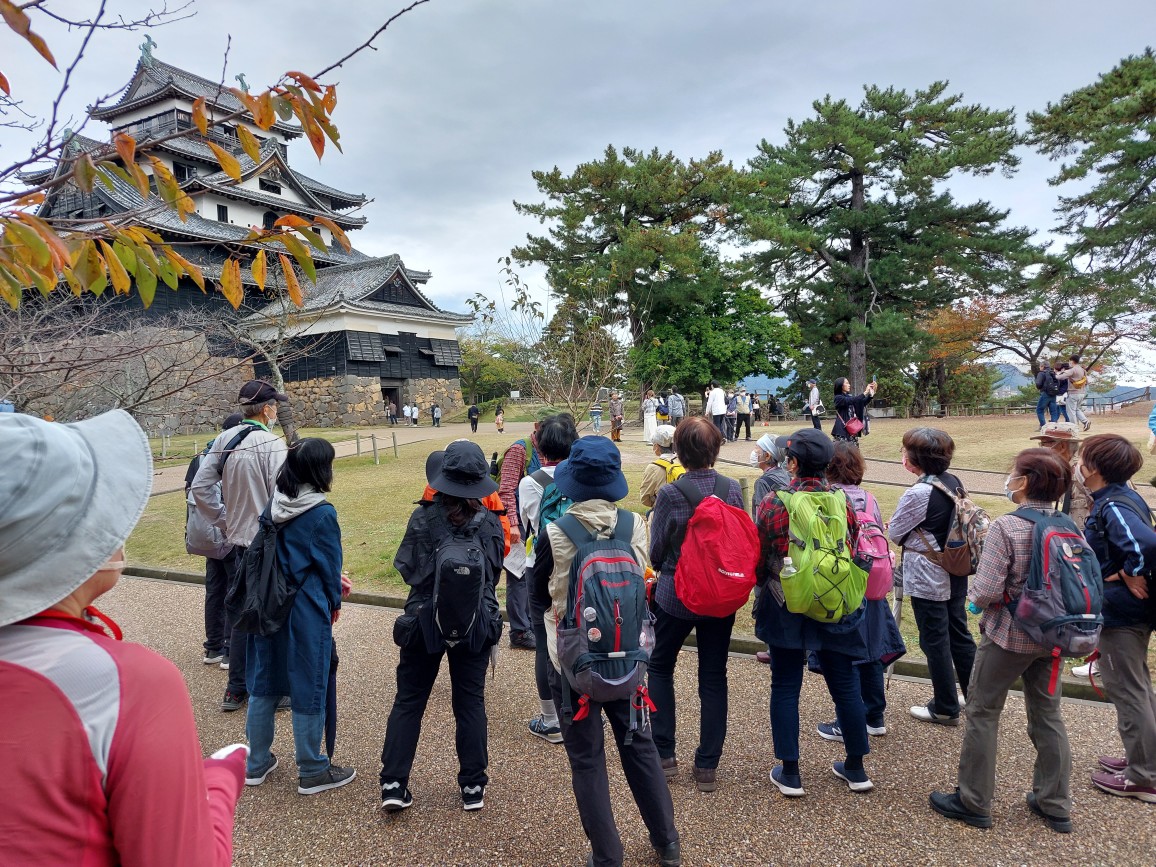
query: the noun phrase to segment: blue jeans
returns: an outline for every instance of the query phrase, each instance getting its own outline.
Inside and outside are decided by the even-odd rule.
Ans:
[[[274,737],[274,717],[280,696],[250,696],[246,722],[246,736],[251,750],[247,763],[247,773],[256,774],[268,767],[272,760],[271,747]],[[328,758],[322,754],[321,746],[324,732],[324,713],[308,714],[292,711],[292,719],[295,747],[295,757],[300,777],[305,778],[323,773],[330,765]]]
[[[1044,410],[1047,409],[1049,416],[1049,421],[1054,422],[1058,420],[1059,416],[1059,408],[1055,396],[1041,392],[1036,407],[1037,418],[1041,427],[1045,424]]]
[[[799,761],[799,701],[807,652],[801,649],[788,649],[772,646],[770,650],[772,677],[770,707],[772,732],[775,755],[782,761]],[[855,671],[852,657],[836,652],[821,650],[817,652],[829,692],[836,706],[837,720],[842,731],[847,756],[866,756],[869,752],[865,711],[859,674]]]

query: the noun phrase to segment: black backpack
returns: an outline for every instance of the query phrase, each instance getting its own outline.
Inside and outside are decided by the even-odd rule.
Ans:
[[[467,641],[471,649],[480,650],[487,639],[490,624],[486,623],[486,589],[490,584],[489,566],[478,538],[478,532],[486,514],[486,510],[480,510],[461,528],[453,528],[440,504],[435,503],[428,507],[430,530],[436,542],[433,590],[429,605],[434,643],[450,647]]]
[[[271,500],[258,519],[258,530],[239,567],[236,578],[227,591],[225,604],[235,630],[263,636],[273,635],[282,628],[289,615],[301,585],[282,571],[277,551],[278,532],[290,522],[279,525],[271,519]]]

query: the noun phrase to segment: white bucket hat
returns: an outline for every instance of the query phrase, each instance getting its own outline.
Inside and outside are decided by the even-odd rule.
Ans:
[[[0,519],[0,627],[41,612],[79,588],[125,542],[145,509],[152,486],[152,457],[146,436],[129,413],[117,410],[75,424],[54,424],[23,414],[0,414]]]

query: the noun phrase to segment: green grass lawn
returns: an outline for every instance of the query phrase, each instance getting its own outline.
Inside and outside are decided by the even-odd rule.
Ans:
[[[336,465],[334,488],[330,497],[338,511],[342,531],[345,562],[359,590],[402,593],[405,586],[391,564],[410,515],[424,487],[424,462],[431,451],[445,446],[443,442],[402,445],[399,460],[384,452],[379,466],[369,457],[339,459]],[[1035,444],[1027,439],[1034,431],[1033,419],[1016,416],[926,420],[927,424],[949,431],[957,443],[955,467],[1006,471],[1018,450]],[[154,496],[127,546],[130,561],[140,565],[197,572],[204,569],[203,559],[186,555],[183,544],[185,507],[182,493]],[[624,469],[631,491],[622,506],[640,513],[645,512],[638,495],[642,471],[653,455],[633,429],[627,429],[622,446]],[[1129,437],[1145,452],[1146,465],[1136,479],[1145,482],[1156,468],[1156,458],[1146,455],[1146,407],[1137,409],[1134,414],[1096,418],[1094,432],[1117,432]],[[909,420],[884,420],[873,423],[872,435],[863,441],[863,451],[870,458],[898,460],[902,433],[915,424]],[[488,456],[514,441],[510,433],[498,435],[490,425],[473,438]],[[904,487],[865,484],[876,495],[885,519],[893,512]],[[980,496],[975,498],[994,518],[1011,510],[1012,506],[1005,498]],[[756,468],[725,463],[719,470],[732,477],[752,481],[759,475]],[[335,440],[352,438],[356,431],[327,429],[305,432]],[[911,649],[916,649],[913,619],[907,614],[900,626]],[[740,613],[735,632],[751,634],[753,630],[748,608]],[[763,432],[788,433],[798,428],[799,424],[781,423],[756,430],[756,437]],[[460,434],[460,429],[447,431],[446,442]],[[174,445],[187,439],[190,450],[193,437],[173,438]]]

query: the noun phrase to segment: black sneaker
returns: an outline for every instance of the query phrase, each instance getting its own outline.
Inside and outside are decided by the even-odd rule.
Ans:
[[[467,811],[481,810],[484,806],[485,785],[476,785],[474,786],[461,786],[461,794],[463,805],[463,809]]]
[[[271,753],[271,762],[263,769],[256,772],[246,772],[245,786],[257,786],[262,784],[266,779],[270,772],[277,768],[279,762],[276,756]]]
[[[1057,833],[1071,833],[1073,827],[1070,817],[1055,816],[1045,813],[1039,804],[1035,794],[1029,791],[1026,796],[1025,800],[1032,813],[1045,820],[1051,829]]]
[[[929,796],[929,802],[932,809],[944,817],[960,821],[970,826],[983,829],[988,829],[992,827],[992,816],[971,812],[962,802],[958,790],[950,794],[934,792]]]
[[[319,774],[309,777],[299,777],[298,793],[304,795],[310,795],[341,787],[352,781],[356,776],[356,771],[351,768],[345,768],[331,764],[327,770]]]
[[[203,658],[203,664],[208,665],[218,665],[226,659],[224,652],[220,650],[205,650]]]
[[[221,712],[232,712],[241,709],[247,700],[248,694],[237,694],[226,690],[220,706]]]
[[[511,631],[508,645],[512,648],[517,648],[533,650],[536,649],[536,640],[534,634],[529,631]]]
[[[413,800],[411,792],[399,782],[383,783],[381,787],[382,797],[381,809],[390,812],[396,812],[412,806]]]

